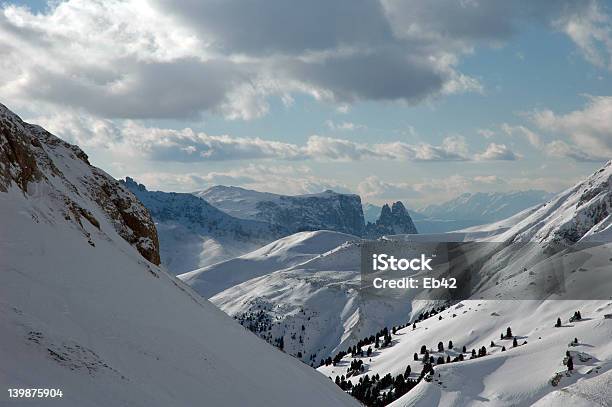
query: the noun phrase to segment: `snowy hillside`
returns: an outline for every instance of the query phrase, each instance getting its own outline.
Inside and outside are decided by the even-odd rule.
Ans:
[[[585,180],[537,208],[527,210],[508,220],[478,230],[474,228],[463,232],[463,238],[471,234],[476,240],[500,242],[493,253],[486,253],[485,259],[491,257],[478,272],[482,283],[472,296],[486,298],[463,301],[413,326],[389,328],[390,344],[377,348],[362,341],[363,357],[347,355],[319,368],[322,373],[338,380],[341,386],[359,397],[369,405],[416,406],[426,405],[457,406],[491,405],[496,406],[555,406],[559,405],[604,406],[609,404],[612,381],[612,312],[610,266],[612,247],[610,236],[610,221],[612,164],[608,163]],[[550,297],[530,301],[492,300],[499,294],[529,286],[535,277],[552,264],[563,264],[566,284],[564,293],[550,293]],[[422,345],[433,360],[434,374],[427,380],[418,380],[424,367]],[[598,243],[580,251],[568,251],[563,248],[578,242]],[[571,301],[566,298],[583,298],[580,294],[600,300]],[[510,250],[513,244],[531,242],[517,250]],[[568,372],[568,356],[572,358],[573,370]],[[364,369],[352,370],[359,359]],[[512,332],[511,337],[503,337],[509,326]],[[414,313],[405,323],[417,321]],[[581,312],[581,319],[575,320],[576,310]],[[371,383],[372,376],[382,379]],[[380,397],[370,398],[375,391]],[[374,350],[367,356],[367,347]],[[405,377],[408,364],[411,372]],[[425,234],[413,238],[424,239]]]
[[[189,193],[169,193],[158,191],[150,191],[130,178],[125,178],[124,185],[144,204],[154,219],[159,235],[162,263],[173,274],[179,274],[235,257],[256,249],[288,233],[282,227],[259,221],[236,218],[214,207],[204,200]]]
[[[261,341],[158,267],[157,237],[149,214],[126,188],[103,172],[89,165],[85,154],[79,148],[67,144],[38,127],[26,124],[0,105],[0,327],[0,385],[4,388],[51,388],[63,390],[63,399],[32,401],[29,405],[96,406],[266,406],[358,405],[353,399],[339,391],[328,379]],[[9,396],[5,390],[0,397],[0,404],[7,405]]]
[[[308,238],[309,255],[304,255],[302,246],[303,236],[299,234],[283,239],[248,255],[179,276],[203,296],[213,296],[209,299],[221,309],[266,340],[307,363],[317,366],[321,358],[325,358],[354,343],[357,339],[375,332],[382,326],[403,322],[413,310],[410,302],[387,301],[383,298],[375,298],[365,301],[360,296],[360,241],[347,239],[347,235],[318,232]],[[234,275],[238,284],[223,290],[219,289],[228,285],[227,279]],[[281,248],[277,253],[273,248],[277,246]]]
[[[302,263],[335,248],[348,241],[359,240],[356,236],[330,231],[316,231],[312,232],[301,232],[278,240],[245,255],[186,273],[178,276],[182,280],[188,284],[204,297],[209,298],[218,293],[248,280]]]
[[[329,230],[356,235],[362,237],[365,225],[359,195],[340,194],[329,190],[318,194],[291,196],[266,193],[236,187],[216,186],[203,191],[194,193],[219,209],[235,217],[265,221],[274,225],[278,225],[293,233],[302,231]]]
[[[453,305],[439,315],[418,323],[414,332],[411,326],[390,333],[391,344],[362,357],[339,353],[387,327],[404,325],[437,304],[415,300],[408,294],[387,299],[360,296],[359,242],[349,242],[304,262],[264,274],[218,293],[210,299],[223,310],[265,339],[304,361],[316,366],[329,357],[340,357],[341,362],[318,368],[324,374],[338,380],[347,392],[347,380],[360,391],[374,390],[377,386],[358,384],[367,375],[392,376],[391,383],[411,364],[411,383],[397,384],[403,389],[415,387],[393,403],[397,406],[419,406],[424,405],[465,406],[479,405],[488,400],[494,406],[554,405],[558,400],[582,400],[584,405],[599,405],[596,392],[611,384],[609,371],[612,366],[612,320],[604,316],[612,313],[610,266],[610,215],[612,164],[608,164],[585,180],[545,203],[492,224],[447,234],[387,236],[387,239],[411,241],[471,241],[496,243],[482,246],[482,265],[474,274],[473,298]],[[494,300],[530,286],[536,277],[554,265],[561,260],[567,289],[562,297],[553,292],[549,297],[530,301]],[[435,380],[416,382],[423,367],[422,359],[414,362],[414,355],[425,344],[434,360]],[[600,242],[584,251],[566,251],[566,247],[576,242]],[[567,374],[563,361],[568,350],[575,364],[574,373]],[[500,339],[500,332],[505,332],[510,325],[518,344],[514,349],[512,339]],[[558,301],[553,298],[581,298],[586,294],[598,301]],[[463,356],[464,362],[446,363],[447,357],[458,358],[464,345],[467,351]],[[362,359],[363,371],[351,370],[351,362]],[[582,311],[582,321],[568,321],[576,310]],[[394,387],[385,381],[377,391],[385,393]],[[470,360],[472,349],[482,351],[486,355]],[[437,342],[443,342],[444,351],[437,352]],[[454,350],[447,351],[449,339],[455,344]],[[561,328],[554,327],[557,317],[562,319]],[[255,263],[256,255],[243,268]],[[567,347],[577,337],[577,346]],[[437,363],[441,355],[445,363]]]

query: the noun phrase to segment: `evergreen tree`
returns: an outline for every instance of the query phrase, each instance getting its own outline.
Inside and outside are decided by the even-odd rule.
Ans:
[[[576,311],[578,321],[579,320],[581,320],[582,319],[580,311],[578,311],[580,310]]]
[[[446,363],[450,363],[451,361],[450,355],[447,355]]]
[[[415,352],[414,355],[414,360],[417,361],[419,360],[418,354]]]
[[[510,327],[508,327],[506,333],[506,337],[509,339],[513,337],[513,335]]]
[[[427,348],[426,345],[422,345],[420,351],[421,354],[425,354],[427,352]]]
[[[444,351],[444,347],[442,342],[440,341],[438,344],[438,352],[442,352]]]
[[[463,354],[464,353],[467,353],[467,349],[465,345],[464,345],[462,349]]]
[[[411,372],[411,368],[409,364],[406,368],[405,373],[404,371],[404,376],[406,379],[410,376]]]
[[[556,327],[561,327],[562,325],[561,319],[559,318],[558,318],[556,323],[555,326]]]
[[[495,345],[494,341],[491,341],[490,346],[491,347],[495,347]]]
[[[448,345],[448,349],[453,349],[453,344],[452,340],[449,340]]]
[[[517,340],[515,337],[513,340],[513,347],[517,347],[518,345]]]
[[[506,351],[505,345],[504,347],[503,345],[501,350],[502,352]]]
[[[568,359],[567,363],[568,371],[573,371],[574,367],[573,358],[570,356]]]

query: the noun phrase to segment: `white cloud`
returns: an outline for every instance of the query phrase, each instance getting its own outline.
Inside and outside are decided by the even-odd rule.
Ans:
[[[531,117],[537,126],[544,131],[558,135],[564,136],[572,140],[573,146],[563,142],[554,142],[546,148],[556,156],[567,156],[581,161],[604,160],[612,157],[612,96],[589,96],[587,105],[582,109],[563,114],[558,114],[550,110],[542,110],[534,112]]]
[[[488,139],[494,136],[495,135],[495,131],[488,129],[478,129],[477,132],[477,134],[487,139]]]
[[[501,124],[501,130],[506,134],[510,136],[515,136],[517,135],[522,136],[533,146],[537,148],[542,148],[542,141],[540,135],[539,135],[528,128],[522,125],[513,126],[506,123]]]
[[[596,162],[602,161],[606,160],[602,157],[593,156],[581,150],[577,146],[569,144],[561,140],[554,140],[545,146],[544,150],[548,155],[559,158],[570,158],[576,161],[581,162]]]
[[[323,161],[393,160],[402,161],[467,161],[481,158],[481,155],[472,155],[469,151],[465,138],[460,136],[450,136],[445,138],[439,146],[426,143],[411,144],[401,141],[394,141],[382,143],[361,143],[346,139],[313,135],[308,138],[304,144],[296,144],[254,137],[238,137],[230,135],[213,135],[190,128],[174,129],[145,126],[142,122],[131,120],[113,121],[70,111],[63,114],[52,114],[35,118],[32,122],[39,123],[61,137],[85,147],[95,147],[110,150],[118,157],[122,156],[126,159],[137,157],[155,161],[190,163],[237,160],[259,160],[272,159],[290,161],[310,160]],[[490,160],[509,159],[504,155],[495,156],[489,151],[486,155]]]
[[[487,147],[485,151],[481,153],[476,155],[476,159],[482,161],[500,160],[507,161],[512,161],[520,159],[521,157],[520,155],[514,152],[508,147],[504,144],[490,143]]]
[[[555,24],[558,28],[569,36],[582,52],[585,58],[591,63],[599,67],[606,68],[612,70],[612,20],[603,7],[597,2],[585,2],[586,7],[583,13],[575,14],[567,14],[558,19]]]
[[[325,124],[330,130],[339,131],[352,131],[360,129],[365,129],[368,128],[364,125],[358,124],[351,122],[345,121],[339,122],[335,122],[332,120],[325,120]]]
[[[312,174],[309,168],[302,166],[279,166],[257,165],[253,164],[226,171],[217,171],[205,173],[192,173],[146,172],[138,174],[125,174],[136,178],[150,189],[160,189],[170,191],[190,192],[208,188],[215,185],[232,185],[261,191],[292,195],[312,193],[317,193],[329,189],[339,192],[350,192],[346,186],[334,180],[317,177]]]
[[[506,40],[527,20],[543,23],[554,21],[570,36],[595,64],[609,64],[600,54],[610,47],[610,35],[602,9],[593,3],[538,3],[494,1],[484,2],[368,0],[320,0],[286,7],[282,0],[180,2],[163,0],[69,0],[60,2],[50,1],[47,10],[37,14],[11,4],[0,7],[0,97],[25,107],[33,101],[57,107],[81,108],[100,118],[174,118],[195,117],[206,110],[233,119],[248,120],[268,114],[270,97],[279,97],[285,105],[291,105],[294,93],[308,94],[318,100],[334,103],[340,111],[346,111],[351,103],[358,101],[398,101],[416,103],[450,93],[483,91],[478,80],[459,70],[461,59],[481,44],[498,44]]]

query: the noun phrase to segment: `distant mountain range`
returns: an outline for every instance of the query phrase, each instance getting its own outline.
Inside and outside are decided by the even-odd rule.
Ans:
[[[418,233],[403,204],[398,202],[386,207],[375,222],[365,224],[359,195],[343,194],[328,190],[321,193],[292,196],[261,192],[237,187],[217,186],[191,194],[147,190],[145,186],[128,177],[122,183],[147,207],[156,224],[159,236],[162,263],[172,274],[181,274],[236,257],[257,249],[275,240],[298,232],[327,230],[359,237],[377,238],[391,234]]]
[[[331,230],[360,236],[364,234],[365,225],[361,205],[361,200],[358,195],[338,193],[328,190],[321,193],[293,196],[268,193],[245,189],[239,187],[215,186],[206,190],[194,193],[194,195],[203,199],[224,212],[237,218],[263,221],[284,228],[290,233],[318,230]]]
[[[465,193],[451,200],[438,204],[432,204],[417,210],[407,210],[420,233],[438,233],[458,230],[468,227],[490,223],[507,218],[526,209],[545,202],[555,195],[541,190],[525,190],[527,191]],[[376,219],[380,214],[382,207],[368,203],[364,203],[363,208],[365,219]]]

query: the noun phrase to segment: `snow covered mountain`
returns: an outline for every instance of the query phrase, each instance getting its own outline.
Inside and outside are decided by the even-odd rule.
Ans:
[[[321,373],[332,377],[339,376],[340,385],[371,405],[378,403],[364,394],[380,393],[379,403],[395,406],[437,405],[442,406],[475,406],[484,404],[498,406],[602,406],[609,405],[612,395],[612,304],[609,294],[612,290],[610,275],[612,186],[612,161],[580,183],[559,194],[547,203],[514,216],[512,220],[453,234],[454,239],[473,235],[480,241],[499,243],[483,254],[484,264],[477,272],[480,282],[471,299],[463,301],[412,326],[389,328],[390,345],[378,348],[369,356],[340,356],[335,363],[320,367]],[[494,300],[499,294],[531,285],[542,271],[552,266],[563,265],[559,270],[567,283],[563,292],[551,292],[548,297],[531,300]],[[422,346],[433,359],[434,374],[426,380],[418,380],[424,366]],[[580,243],[591,243],[583,250],[573,251],[564,249]],[[350,368],[360,361],[365,368],[356,372]],[[371,383],[373,375],[382,379],[387,374],[389,378]],[[573,371],[568,371],[569,357],[573,363]],[[405,323],[417,320],[414,314]],[[362,344],[364,350],[374,344]],[[580,311],[581,315],[577,320],[575,312]],[[363,385],[366,374],[369,382]],[[412,239],[425,238],[421,234]],[[510,326],[512,334],[506,337]]]
[[[356,236],[330,231],[316,231],[312,232],[300,232],[278,240],[247,254],[177,276],[188,284],[204,297],[209,298],[231,287],[260,276],[279,270],[291,267],[307,261],[337,247],[346,242],[359,240]]]
[[[233,217],[211,205],[203,199],[188,193],[170,193],[158,191],[148,191],[144,185],[137,183],[128,177],[123,183],[148,209],[154,219],[159,235],[162,263],[173,274],[183,273],[241,255],[256,249],[289,233],[283,227],[260,221]]]
[[[271,224],[279,226],[293,233],[304,231],[325,230],[330,230],[359,236],[363,236],[365,225],[359,195],[341,194],[328,190],[322,193],[293,196],[273,194],[244,189],[239,187],[216,186],[203,191],[194,193],[222,211],[239,218],[265,221]]]
[[[0,333],[0,385],[4,388],[59,388],[64,396],[54,402],[63,406],[274,406],[358,406],[357,402],[337,389],[328,379],[258,339],[179,281],[158,267],[157,239],[151,218],[146,209],[126,187],[89,163],[86,156],[78,147],[67,144],[39,127],[25,123],[0,104]],[[30,405],[54,405],[53,400],[29,400]],[[0,397],[0,405],[10,404],[5,390]]]
[[[554,194],[539,190],[528,190],[524,191],[483,193],[485,192],[465,193],[453,199],[443,203],[429,205],[417,211],[424,219],[415,218],[415,222],[421,233],[430,233],[450,231],[472,226],[485,224],[508,218],[523,210],[545,202],[554,196]]]
[[[266,267],[268,272],[215,294],[210,300],[257,334],[307,363],[318,365],[323,358],[339,356],[338,363],[318,368],[324,375],[350,382],[356,388],[366,377],[392,375],[391,381],[376,391],[389,392],[409,364],[413,368],[409,376],[416,386],[394,402],[393,406],[476,406],[486,401],[495,406],[527,406],[537,403],[542,406],[568,400],[590,406],[609,399],[605,389],[612,384],[612,320],[605,316],[612,313],[610,268],[611,236],[612,162],[583,181],[540,206],[527,209],[506,220],[449,234],[387,236],[387,239],[413,241],[475,241],[494,244],[482,246],[482,267],[475,272],[472,298],[455,304],[438,315],[418,323],[416,329],[402,326],[437,305],[433,302],[415,300],[409,295],[386,299],[362,297],[359,267],[361,241],[350,241],[301,263]],[[554,292],[537,300],[494,300],[500,295],[529,286],[540,273],[561,259],[568,288],[563,297]],[[342,356],[345,350],[385,328],[389,327],[390,345],[376,349],[370,355]],[[434,358],[435,379],[416,383],[423,366],[422,359],[414,361],[414,353],[418,354],[423,344]],[[591,247],[586,260],[582,258],[585,251],[564,251],[568,244],[598,242]],[[577,369],[566,375],[563,362],[567,351],[572,357]],[[513,349],[512,339],[500,339],[500,332],[504,332],[511,326],[518,345]],[[559,301],[554,298],[580,298],[578,292],[601,300]],[[486,355],[469,361],[472,350],[483,347]],[[364,371],[351,370],[351,362],[362,360]],[[576,310],[582,310],[583,320],[568,321]],[[457,358],[462,354],[466,362],[446,363],[446,357]],[[250,269],[257,259],[254,255],[242,268]],[[562,318],[562,328],[554,328],[556,318]],[[454,341],[455,349],[448,350],[448,340]],[[437,351],[437,343],[442,341],[444,350]],[[440,356],[444,357],[444,363],[437,363]],[[577,337],[579,342],[567,347]]]

